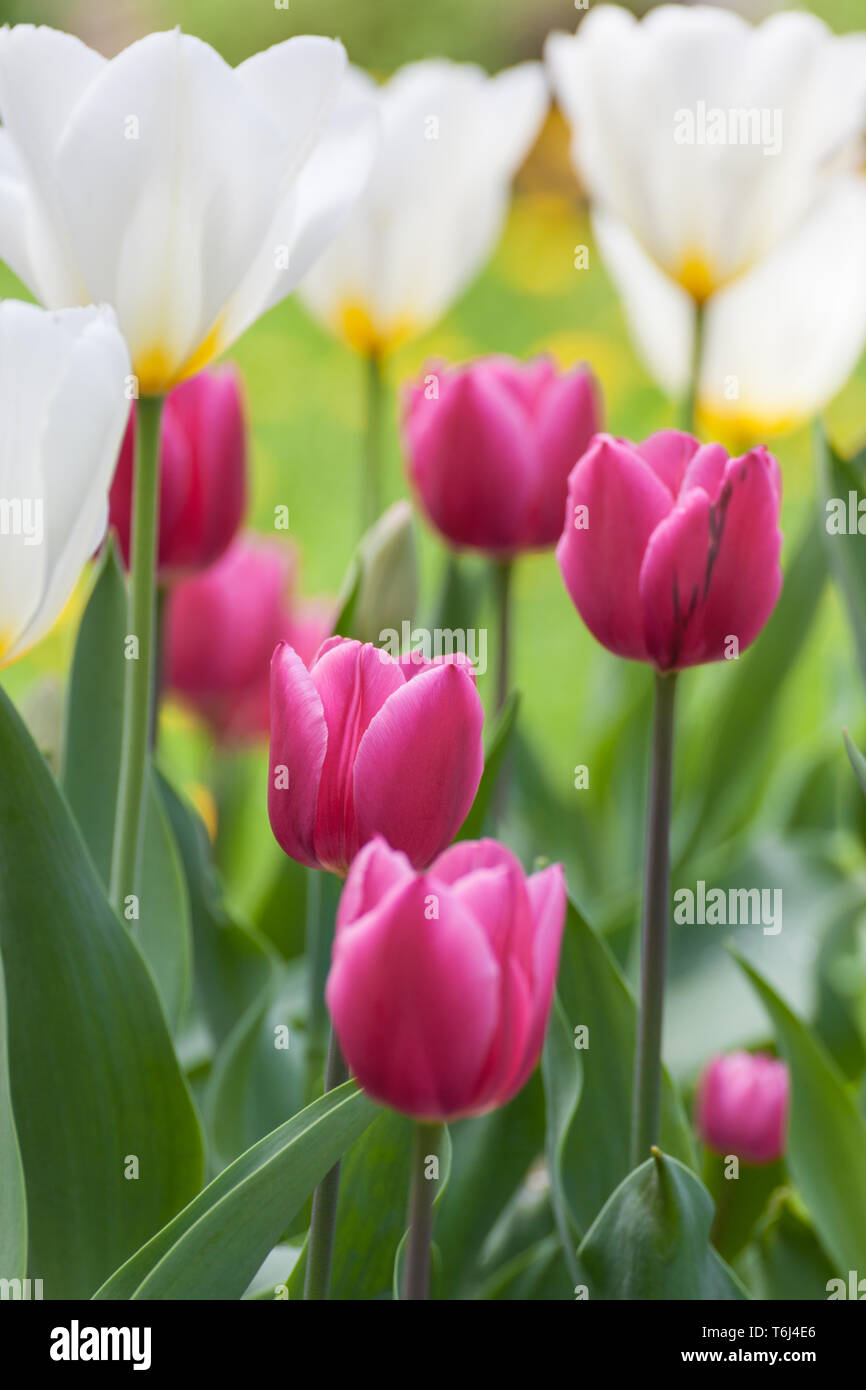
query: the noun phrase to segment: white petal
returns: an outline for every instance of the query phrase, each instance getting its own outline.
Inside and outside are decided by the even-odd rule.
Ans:
[[[339,42],[318,36],[300,36],[289,39],[255,55],[238,66],[235,73],[254,101],[263,108],[281,136],[283,191],[287,191],[291,181],[299,171],[330,121],[336,106],[347,64],[345,50]]]
[[[104,507],[128,412],[124,389],[130,362],[112,310],[95,308],[50,312],[9,300],[0,307],[0,476],[3,496],[40,508],[41,536],[3,534],[0,538],[0,634],[3,662],[13,659],[47,632],[62,610],[90,553],[95,524]]]
[[[58,176],[77,253],[93,298],[114,304],[144,390],[163,390],[217,326],[218,316],[249,266],[277,205],[281,165],[281,143],[278,131],[219,56],[201,41],[176,32],[151,35],[121,52],[86,90],[68,123],[58,154]]]

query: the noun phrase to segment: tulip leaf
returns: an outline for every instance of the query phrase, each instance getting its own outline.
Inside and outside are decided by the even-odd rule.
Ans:
[[[833,449],[822,426],[819,422],[815,427],[814,442],[822,508],[821,527],[830,572],[843,597],[849,618],[861,672],[866,679],[866,547],[863,542],[866,531],[866,450],[851,461],[841,458]],[[861,508],[864,533],[860,532]]]
[[[240,1299],[261,1264],[320,1180],[380,1112],[352,1080],[312,1103],[240,1156],[171,1221],[109,1278],[97,1292],[97,1299],[220,1300]]]
[[[834,1271],[800,1202],[787,1189],[780,1189],[774,1197],[756,1234],[755,1240],[743,1260],[743,1274],[755,1297],[767,1300],[827,1300]]]
[[[2,964],[0,960],[0,1279],[16,1279],[24,1277],[27,1271],[27,1207],[24,1175],[13,1110],[9,1070],[7,1031],[7,1009]]]
[[[551,1190],[551,1201],[563,1254],[574,1284],[578,1278],[574,1259],[575,1241],[565,1193],[565,1150],[567,1141],[580,1101],[583,1077],[583,1069],[559,997],[555,996],[542,1059],[542,1069],[546,1107],[546,1151]]]
[[[791,1107],[787,1162],[791,1175],[806,1203],[822,1243],[841,1275],[849,1269],[866,1269],[866,1124],[838,1069],[815,1036],[746,959],[734,951],[734,957],[755,990],[775,1029],[779,1050],[791,1071]]]
[[[612,1300],[747,1300],[747,1291],[708,1241],[713,1215],[713,1201],[694,1173],[675,1159],[654,1148],[652,1156],[626,1177],[609,1199],[578,1248],[581,1277],[590,1298]]]
[[[572,903],[568,905],[557,988],[567,1029],[582,1066],[582,1088],[576,1111],[566,1133],[558,1136],[565,1205],[577,1231],[584,1234],[615,1187],[629,1172],[629,1140],[637,1011],[630,989],[601,939],[595,934]],[[694,1168],[695,1158],[690,1132],[676,1091],[666,1071],[663,1075],[661,1141],[667,1150]]]
[[[199,1189],[203,1150],[198,1122],[172,1047],[152,977],[129,933],[112,912],[75,822],[46,764],[5,695],[0,700],[0,943],[9,1004],[9,1057],[13,1104],[27,1190],[31,1271],[43,1279],[46,1298],[87,1298],[112,1269],[165,1223]]]
[[[61,784],[104,885],[109,883],[122,732],[124,668],[124,638],[128,623],[126,590],[114,538],[104,551],[94,587],[80,626],[72,668],[67,706]],[[154,780],[149,780],[146,794],[138,916],[128,924],[153,973],[170,1024],[176,1028],[190,991],[192,946],[189,903],[178,850]]]
[[[189,895],[193,934],[195,973],[194,988],[196,1002],[216,1044],[222,1043],[248,1009],[271,982],[277,959],[276,950],[259,933],[232,920],[223,903],[220,882],[210,858],[210,844],[206,829],[199,816],[187,802],[181,799],[165,778],[158,777],[158,785],[180,854]]]
[[[515,724],[520,701],[519,691],[511,691],[495,721],[485,748],[484,769],[473,804],[458,834],[457,839],[478,839],[483,835],[487,818],[493,799],[494,793]]]
[[[852,740],[846,729],[843,734],[846,750],[853,770],[862,791],[866,796],[866,758]]]
[[[478,1296],[482,1301],[570,1301],[573,1297],[573,1281],[565,1264],[561,1245],[556,1235],[548,1235],[514,1257],[506,1264],[500,1267],[483,1286]]]

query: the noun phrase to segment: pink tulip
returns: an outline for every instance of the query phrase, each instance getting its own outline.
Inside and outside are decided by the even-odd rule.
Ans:
[[[246,500],[247,449],[245,416],[239,374],[231,365],[203,372],[174,388],[167,396],[163,410],[160,438],[160,499],[158,563],[159,577],[164,580],[208,567],[224,552],[242,521]],[[133,405],[110,493],[110,524],[116,529],[125,563],[129,565],[133,461],[136,418]]]
[[[785,1152],[790,1092],[789,1070],[785,1063],[765,1055],[737,1051],[712,1058],[702,1072],[698,1085],[696,1103],[696,1123],[702,1142],[709,1148],[724,1155],[732,1154],[753,1165],[769,1164],[779,1159]]]
[[[597,436],[571,473],[564,528],[556,554],[567,590],[588,628],[603,645],[620,656],[652,663],[661,672],[736,656],[756,638],[772,613],[781,589],[779,520],[781,481],[777,460],[761,445],[739,458],[730,458],[720,444],[704,444],[680,431],[663,430],[638,445],[604,434]]]
[[[472,805],[483,767],[481,732],[483,711],[470,669],[462,662],[401,663],[384,650],[344,638],[333,638],[323,645],[309,671],[293,646],[283,642],[274,653],[271,668],[271,729],[269,811],[272,830],[285,852],[299,862],[343,874],[362,846],[377,833],[405,852],[413,866],[425,866],[452,840]]]
[[[457,843],[438,857],[426,872],[415,872],[406,857],[377,837],[363,849],[351,868],[340,903],[326,997],[343,1054],[362,1087],[376,1100],[423,1120],[448,1121],[504,1105],[525,1085],[539,1058],[550,1012],[566,909],[563,869],[557,864],[527,878],[513,854],[494,840]]]
[[[421,383],[409,391],[405,403],[404,444],[411,478],[431,523],[456,547],[471,547],[505,559],[518,552],[554,546],[561,532],[568,474],[600,426],[600,395],[593,376],[585,366],[560,374],[546,355],[525,364],[504,356],[480,359],[462,368],[444,369],[432,363],[423,371]]]
[[[173,587],[167,601],[164,662],[167,687],[198,709],[223,741],[240,742],[267,736],[269,730],[270,662],[276,643],[289,641],[303,662],[309,663],[331,630],[334,616],[333,604],[319,599],[300,603],[291,596],[298,566],[292,546],[250,534],[236,538],[217,564]]]

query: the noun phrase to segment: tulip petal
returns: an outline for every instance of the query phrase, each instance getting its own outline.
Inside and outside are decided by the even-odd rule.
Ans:
[[[415,867],[424,867],[451,841],[471,808],[483,769],[482,729],[483,709],[473,681],[459,665],[447,663],[414,677],[388,698],[369,725],[358,746],[354,775],[354,802],[360,843],[379,831],[391,845],[401,848]]]
[[[561,864],[556,864],[528,877],[526,885],[533,925],[532,1008],[525,1053],[504,1097],[508,1098],[522,1088],[537,1063],[544,1042],[557,975],[567,906],[565,877]]]
[[[542,462],[536,495],[532,508],[533,518],[528,530],[534,544],[541,546],[554,546],[562,533],[563,510],[571,471],[586,451],[593,437],[601,427],[601,408],[599,394],[592,374],[584,367],[554,377],[539,399],[536,418],[539,454]]]
[[[376,836],[361,848],[354,860],[340,899],[336,920],[336,932],[351,928],[359,922],[391,892],[404,886],[406,881],[414,877],[413,871],[405,854],[390,847],[382,836]]]
[[[416,876],[391,894],[356,927],[344,928],[335,938],[333,962],[325,994],[345,1058],[362,1086],[371,1095],[404,1112],[426,1119],[452,1118],[473,1106],[478,1077],[489,1053],[497,1021],[500,972],[483,932],[448,889],[423,876]]]
[[[383,827],[374,825],[370,833],[360,834],[360,817],[357,811],[357,779],[352,777],[357,751],[371,722],[393,694],[402,692],[405,681],[399,665],[387,652],[351,640],[343,640],[323,648],[312,669],[311,675],[319,694],[328,732],[327,751],[322,768],[316,823],[316,855],[321,864],[339,869],[347,866],[370,834],[381,828],[391,843],[403,847],[400,840],[392,841]]]
[[[569,498],[565,527],[557,549],[557,559],[568,593],[591,632],[610,650],[623,657],[644,660],[648,659],[639,589],[640,565],[651,534],[672,508],[671,493],[627,443],[600,434],[573,471],[569,480]],[[587,525],[578,529],[576,507],[587,507]]]
[[[347,62],[345,49],[339,41],[319,36],[295,36],[255,54],[235,68],[235,75],[255,102],[263,108],[282,137],[282,181],[285,190],[306,161],[335,109]]]
[[[328,732],[321,698],[304,663],[287,644],[281,643],[274,652],[271,667],[271,732],[268,801],[269,818],[274,835],[285,852],[298,862],[313,867],[319,867],[315,845],[315,829],[319,787],[328,741]],[[283,768],[288,772],[288,785],[278,774]]]

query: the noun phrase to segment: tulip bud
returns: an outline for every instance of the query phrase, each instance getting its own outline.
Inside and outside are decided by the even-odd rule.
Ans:
[[[233,743],[267,736],[269,727],[270,661],[276,643],[289,640],[303,662],[310,662],[331,629],[334,605],[325,601],[296,602],[292,595],[297,566],[293,547],[248,534],[237,538],[218,562],[201,573],[174,586],[168,596],[165,625],[165,673],[167,686],[206,718],[220,739]]]
[[[761,445],[739,458],[730,458],[720,444],[705,444],[677,430],[662,430],[638,445],[603,434],[596,437],[570,475],[564,528],[556,555],[568,593],[593,636],[618,656],[649,662],[662,672],[738,656],[757,637],[773,611],[781,588],[780,475],[776,459]]]
[[[781,1158],[785,1151],[790,1092],[789,1072],[786,1063],[765,1055],[738,1051],[712,1058],[703,1070],[698,1084],[696,1102],[696,1123],[702,1142],[709,1148],[724,1155],[733,1154],[745,1162],[756,1165],[769,1164]]]
[[[286,853],[301,863],[343,874],[363,844],[379,833],[417,867],[425,866],[453,839],[473,803],[483,767],[482,729],[483,711],[470,668],[462,662],[403,663],[372,645],[337,637],[324,643],[309,671],[296,651],[285,641],[274,651],[271,667],[271,724],[269,814],[274,835]]]
[[[326,998],[343,1054],[362,1087],[377,1101],[426,1121],[449,1121],[504,1105],[525,1085],[539,1058],[549,1017],[567,905],[562,867],[556,864],[528,878],[511,852],[495,841],[461,842],[440,855],[425,873],[415,872],[406,857],[377,837],[361,851],[351,868],[340,902]]]
[[[419,595],[418,553],[411,507],[407,501],[400,500],[387,510],[361,540],[352,574],[354,590],[350,621],[351,633],[362,641],[378,643],[386,629],[401,630],[403,621],[414,621]]]
[[[233,366],[203,372],[174,388],[166,398],[162,416],[160,439],[160,487],[158,569],[163,582],[208,567],[224,552],[241,523],[246,503],[247,473],[246,425],[239,373]],[[116,528],[124,561],[129,566],[135,437],[135,410],[133,406],[110,494],[110,524]]]
[[[601,407],[597,384],[586,366],[560,374],[547,356],[525,364],[506,357],[490,357],[453,370],[428,365],[419,384],[406,396],[403,433],[410,477],[429,520],[453,546],[474,548],[497,558],[508,558],[520,551],[553,547],[561,532],[568,476],[601,424]]]

